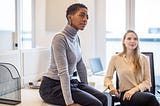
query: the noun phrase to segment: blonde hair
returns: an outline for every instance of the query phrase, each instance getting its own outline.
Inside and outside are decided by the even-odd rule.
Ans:
[[[125,39],[127,34],[130,33],[134,33],[136,35],[138,42],[138,44],[134,51],[133,56],[133,60],[134,70],[135,74],[141,73],[142,68],[141,65],[140,53],[139,44],[139,40],[137,34],[132,30],[128,30],[125,34],[123,38],[123,42]],[[127,50],[125,45],[122,41],[123,49],[123,50],[120,54],[119,52],[119,56],[124,56],[122,55],[126,54]]]

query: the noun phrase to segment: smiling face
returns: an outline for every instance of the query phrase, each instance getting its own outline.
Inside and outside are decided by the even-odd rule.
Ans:
[[[136,34],[132,32],[128,32],[127,34],[126,32],[125,38],[123,40],[123,45],[125,46],[126,50],[135,50],[137,48],[138,44],[138,39]]]
[[[68,15],[68,20],[71,26],[75,28],[77,30],[83,30],[85,27],[87,23],[88,17],[88,10],[85,8],[80,8],[73,14]]]

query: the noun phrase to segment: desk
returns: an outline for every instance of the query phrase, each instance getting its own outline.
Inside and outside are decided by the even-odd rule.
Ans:
[[[101,91],[103,91],[105,89],[104,86],[104,76],[98,76],[92,75],[88,77],[88,79],[89,85],[90,85]]]

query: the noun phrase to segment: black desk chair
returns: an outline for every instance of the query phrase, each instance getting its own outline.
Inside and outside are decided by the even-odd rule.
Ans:
[[[142,54],[146,55],[148,57],[150,66],[150,70],[151,80],[152,86],[149,90],[149,92],[150,92],[155,95],[155,80],[154,67],[153,53],[154,52],[142,52]],[[112,96],[112,106],[120,106],[120,102],[119,98],[118,98],[114,96]],[[116,73],[116,89],[119,89],[119,83],[118,76]]]

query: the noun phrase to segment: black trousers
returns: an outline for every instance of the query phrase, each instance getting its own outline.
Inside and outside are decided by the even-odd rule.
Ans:
[[[71,89],[72,97],[75,103],[78,103],[83,106],[108,106],[107,103],[107,96],[101,92],[97,90],[92,87],[88,86],[89,85],[84,83],[77,81],[79,80],[74,79],[72,80],[71,81]],[[62,106],[66,106],[61,89],[60,82],[60,81],[55,80],[45,77],[43,77],[39,91],[41,97],[44,101],[48,103]]]
[[[122,92],[121,95],[120,99],[121,103],[121,106],[160,106],[159,102],[158,101],[155,96],[156,95],[151,94],[153,93],[147,92],[137,92],[131,97],[130,101],[126,100],[122,101],[124,100],[122,100],[125,92]]]

